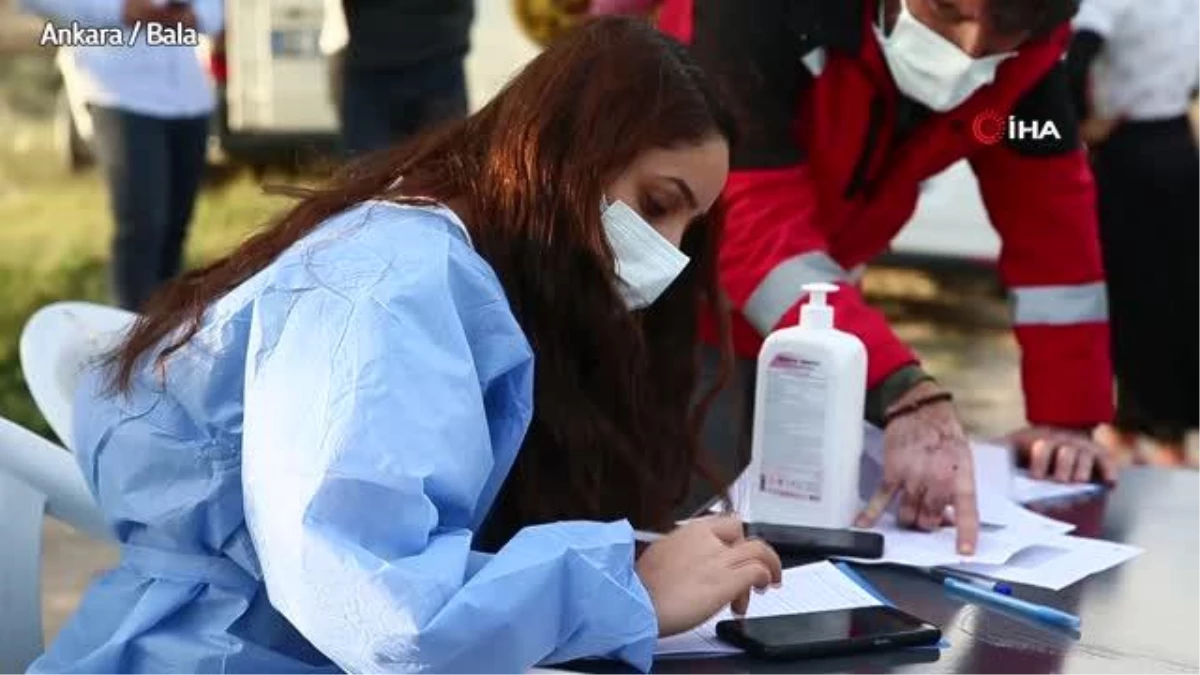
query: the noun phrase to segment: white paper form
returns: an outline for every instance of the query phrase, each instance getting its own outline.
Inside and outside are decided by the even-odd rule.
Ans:
[[[1027,471],[1014,469],[1014,459],[1010,448],[990,443],[972,442],[972,451],[975,462],[976,478],[980,500],[981,517],[987,522],[987,508],[995,503],[986,503],[988,496],[1004,496],[1006,501],[1014,501],[1021,504],[1089,495],[1101,490],[1102,486],[1092,483],[1075,483],[1065,484],[1050,480],[1037,480],[1030,478]]]
[[[1015,501],[1025,504],[1036,502],[1060,500],[1091,495],[1103,490],[1102,486],[1092,483],[1079,483],[1067,484],[1046,480],[1034,480],[1022,471],[1014,477],[1012,496]]]
[[[1055,534],[1066,534],[1076,529],[1073,524],[1057,520],[1033,511],[1018,504],[1010,501],[1002,505],[998,505],[991,510],[988,518],[981,517],[984,523],[994,526],[999,526],[1018,531],[1048,531]]]
[[[1005,527],[981,524],[975,555],[963,556],[957,552],[957,533],[954,527],[945,527],[933,532],[925,532],[899,527],[891,515],[885,515],[872,531],[884,534],[884,553],[881,559],[850,559],[863,564],[881,564],[885,563],[921,567],[932,567],[969,562],[1000,565],[1025,548],[1057,537],[1059,533],[1050,528]]]
[[[1012,451],[1007,447],[986,443],[972,442],[971,445],[976,485],[977,503],[981,521],[995,525],[1006,525],[1012,514],[1009,507],[1013,505],[1011,494],[1014,476]]]
[[[781,588],[772,589],[761,595],[752,594],[747,617],[759,617],[838,610],[882,605],[880,601],[831,563],[824,561],[784,570]],[[727,608],[700,626],[685,633],[659,640],[656,657],[715,656],[739,653],[739,649],[720,641],[716,635],[717,622],[734,618]]]
[[[1062,535],[1020,551],[1003,565],[970,564],[956,565],[952,567],[996,579],[1040,587],[1058,591],[1087,577],[1125,562],[1141,554],[1143,550],[1137,547],[1101,540]]]

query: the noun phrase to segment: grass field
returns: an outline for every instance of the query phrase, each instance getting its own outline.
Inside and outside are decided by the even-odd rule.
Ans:
[[[13,188],[0,197],[0,294],[0,414],[39,431],[47,431],[25,389],[18,362],[17,339],[22,325],[35,310],[52,301],[64,299],[106,300],[108,296],[107,271],[107,250],[112,226],[99,176],[92,173],[72,178],[45,167],[36,154],[0,152],[0,170]],[[199,202],[186,254],[190,263],[211,258],[231,248],[282,205],[278,199],[262,195],[255,181],[240,175],[218,187],[207,188]]]
[[[0,415],[42,432],[49,433],[26,390],[20,371],[17,346],[21,326],[35,310],[48,303],[64,299],[107,300],[107,253],[112,226],[102,182],[96,171],[71,176],[55,162],[50,126],[45,118],[52,103],[53,74],[42,58],[0,58],[0,129],[6,130],[0,139]],[[186,255],[192,264],[227,251],[284,205],[280,199],[263,195],[256,181],[248,175],[234,174],[206,187],[199,200]]]

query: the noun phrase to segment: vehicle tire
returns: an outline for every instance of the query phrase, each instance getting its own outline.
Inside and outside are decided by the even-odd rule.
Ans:
[[[95,161],[90,145],[80,134],[72,113],[65,89],[60,91],[57,98],[54,116],[54,131],[56,151],[64,168],[73,173],[82,171],[93,165]]]

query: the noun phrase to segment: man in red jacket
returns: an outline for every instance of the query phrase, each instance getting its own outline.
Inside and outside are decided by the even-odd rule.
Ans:
[[[1093,182],[1078,136],[1061,62],[1077,0],[665,0],[658,19],[662,28],[690,45],[743,111],[745,128],[724,197],[728,218],[720,260],[723,287],[735,308],[733,335],[741,370],[751,369],[764,336],[779,326],[795,325],[805,283],[825,280],[842,285],[833,298],[839,327],[858,335],[867,346],[869,363],[866,418],[885,426],[885,478],[858,522],[868,526],[898,496],[900,523],[930,529],[942,526],[948,506],[954,506],[960,551],[973,552],[978,528],[971,452],[965,434],[947,394],[922,369],[912,351],[892,332],[883,315],[863,302],[850,273],[883,251],[914,211],[921,182],[963,158],[970,160],[992,221],[1003,241],[998,270],[1012,295],[1014,329],[1022,349],[1022,377],[1030,427],[1012,435],[1036,475],[1065,480],[1116,479],[1113,459],[1089,438],[1092,429],[1113,415],[1105,287],[1097,236]]]

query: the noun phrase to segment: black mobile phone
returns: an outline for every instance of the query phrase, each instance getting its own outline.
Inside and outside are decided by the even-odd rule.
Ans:
[[[762,523],[745,523],[744,528],[746,537],[758,538],[768,542],[780,555],[843,556],[870,559],[877,559],[883,556],[884,539],[880,533],[851,530],[788,526]]]
[[[747,652],[750,656],[766,659],[794,659],[880,651],[899,648],[935,645],[941,640],[941,631],[935,626],[895,608],[886,606],[860,608],[769,617],[733,619],[719,622],[715,630],[720,639]]]

